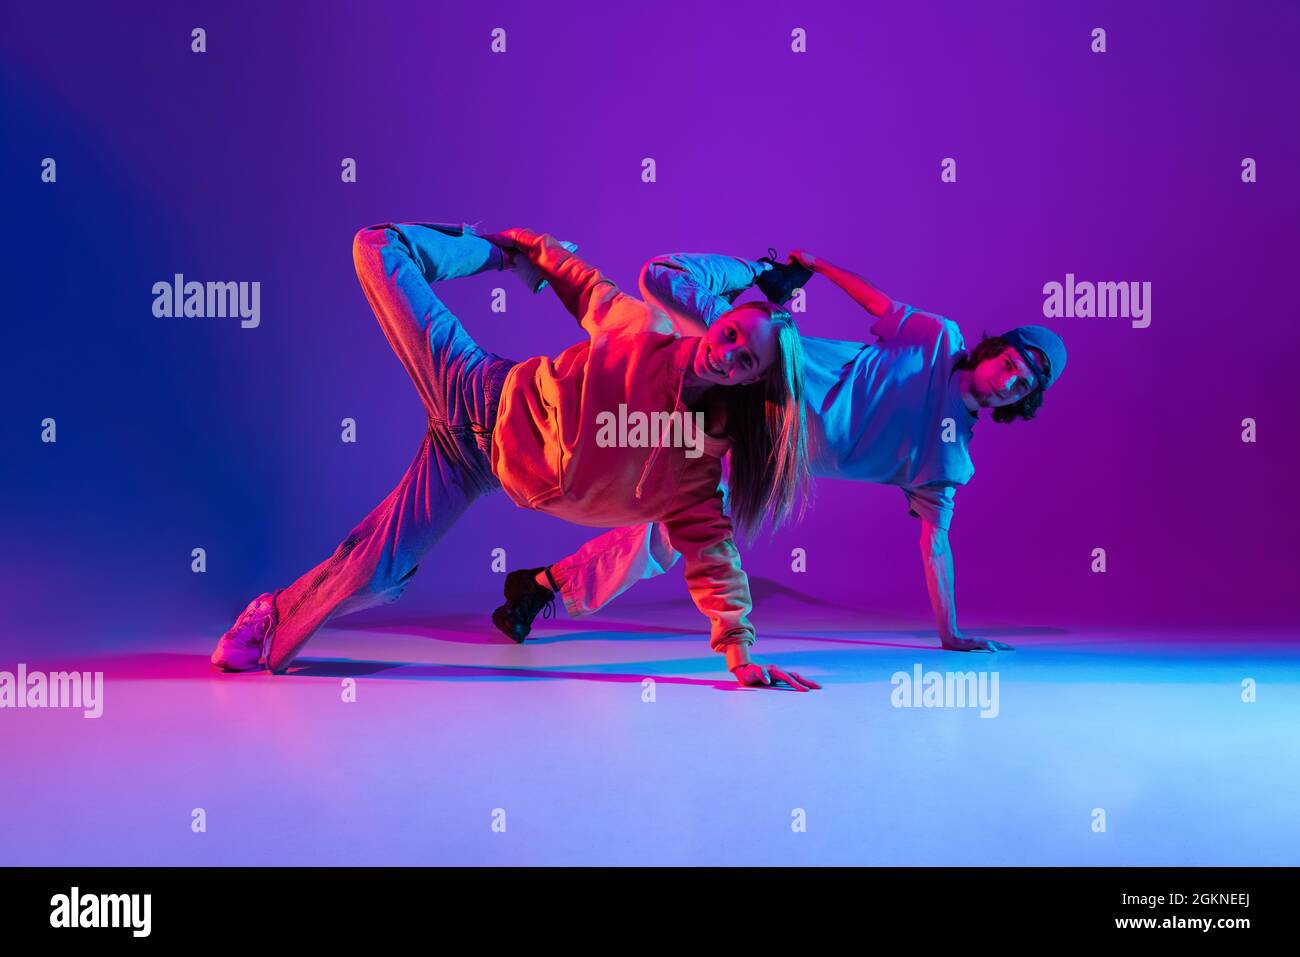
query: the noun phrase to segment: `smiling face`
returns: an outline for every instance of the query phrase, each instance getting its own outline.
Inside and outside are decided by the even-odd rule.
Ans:
[[[1038,386],[1038,378],[1015,348],[1007,347],[998,354],[981,362],[975,368],[971,377],[971,394],[981,407],[994,408],[1011,405],[1021,400]],[[1033,360],[1046,367],[1046,358],[1038,354]]]
[[[717,385],[731,386],[759,381],[775,360],[778,351],[777,336],[770,317],[762,310],[740,306],[717,319],[702,337],[694,358],[693,373],[702,381]]]

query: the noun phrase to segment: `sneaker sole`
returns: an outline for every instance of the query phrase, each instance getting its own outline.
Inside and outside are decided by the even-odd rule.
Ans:
[[[516,637],[513,630],[502,624],[498,617],[506,614],[508,606],[504,604],[495,609],[492,615],[492,621],[497,630],[505,636],[517,644],[522,644],[526,638],[531,629],[522,637]]]

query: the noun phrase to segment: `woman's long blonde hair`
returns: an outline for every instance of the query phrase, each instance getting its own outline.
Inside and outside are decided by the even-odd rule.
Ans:
[[[811,494],[810,471],[804,389],[802,344],[791,313],[781,306],[761,301],[740,304],[736,309],[757,309],[767,314],[775,332],[776,356],[760,382],[716,389],[719,399],[726,405],[726,433],[731,442],[730,507],[733,524],[744,539],[752,538],[766,523],[772,533],[793,517],[802,518]]]

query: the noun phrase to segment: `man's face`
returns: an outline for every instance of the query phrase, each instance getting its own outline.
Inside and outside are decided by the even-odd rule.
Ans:
[[[981,407],[994,408],[1011,405],[1021,400],[1038,385],[1037,378],[1016,349],[1008,346],[999,354],[983,361],[975,368],[971,382],[971,393]],[[1045,357],[1035,356],[1035,360],[1046,366]]]
[[[740,307],[725,314],[714,322],[703,336],[695,354],[693,371],[699,379],[718,385],[731,386],[758,381],[773,363],[777,354],[776,330],[769,317],[763,310]]]

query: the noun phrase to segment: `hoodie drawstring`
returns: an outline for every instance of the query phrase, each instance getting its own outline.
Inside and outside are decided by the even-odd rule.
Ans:
[[[646,477],[657,457],[660,451],[661,447],[656,445],[648,458],[635,488],[635,499],[642,499],[643,484]]]
[[[656,444],[648,458],[636,485],[634,497],[638,500],[642,498],[643,484],[648,474],[662,449],[662,444]],[[674,412],[681,403],[681,395],[683,390],[686,367],[683,367],[674,399]]]

